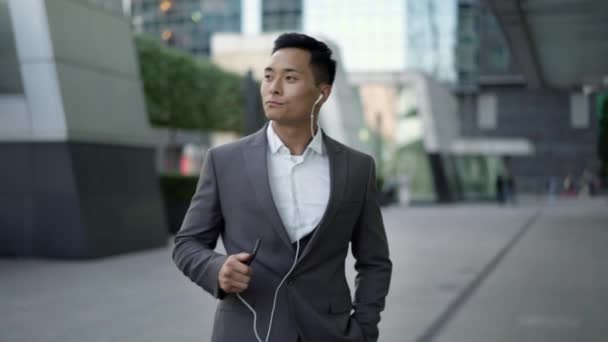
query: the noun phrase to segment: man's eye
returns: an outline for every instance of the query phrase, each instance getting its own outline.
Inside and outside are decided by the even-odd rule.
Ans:
[[[293,81],[297,79],[296,78],[292,76],[288,76],[285,78],[289,81]]]
[[[264,75],[264,79],[266,80],[270,80],[271,78],[271,76],[269,75]]]

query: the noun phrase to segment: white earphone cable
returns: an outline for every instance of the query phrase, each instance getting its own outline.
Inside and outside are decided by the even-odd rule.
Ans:
[[[299,253],[300,246],[300,242],[298,239],[296,242],[296,253],[294,261],[291,268],[283,278],[275,290],[272,307],[267,334],[264,342],[268,342],[271,332],[278,294],[280,289],[286,280],[292,272],[297,264]],[[238,293],[236,295],[243,304],[252,312],[253,316],[253,331],[256,338],[258,342],[263,342],[260,337],[257,330],[257,313],[253,307]],[[323,99],[323,94],[320,94],[318,98],[315,102],[313,106],[311,111],[310,120],[311,138],[314,139],[315,134],[314,129],[314,114],[315,108],[319,102]]]
[[[269,325],[267,333],[266,338],[264,342],[268,342],[270,335],[272,327],[273,319],[276,307],[277,300],[279,291],[285,281],[293,271],[297,264],[299,253],[300,246],[300,242],[298,239],[296,242],[296,253],[294,261],[290,269],[280,282],[275,291],[273,299],[273,304],[270,317]],[[259,335],[257,329],[257,314],[254,308],[238,293],[236,295],[245,306],[252,312],[253,316],[253,328],[254,334],[258,342],[263,342]]]
[[[314,139],[315,134],[314,130],[314,126],[313,124],[315,120],[314,119],[314,114],[315,108],[319,102],[323,97],[322,93],[318,98],[313,105],[310,116],[310,125],[311,135],[311,139]],[[318,122],[317,125],[318,127]]]
[[[298,239],[296,242],[296,254],[294,260],[294,262],[291,268],[282,280],[275,291],[273,302],[273,307],[272,307],[270,319],[269,326],[266,338],[266,342],[270,341],[269,340],[270,334],[272,328],[273,318],[275,311],[278,292],[281,287],[285,281],[293,271],[297,263],[299,254],[300,245],[300,241]]]
[[[253,331],[256,338],[258,342],[262,342],[261,338],[259,336],[257,329],[257,314],[255,310],[245,299],[244,300],[238,292],[236,295],[245,306],[252,312],[253,316]]]

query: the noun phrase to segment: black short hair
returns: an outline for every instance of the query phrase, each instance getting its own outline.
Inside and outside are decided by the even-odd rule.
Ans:
[[[332,85],[335,79],[337,61],[331,58],[332,50],[323,42],[319,41],[312,37],[299,33],[283,33],[274,42],[272,53],[273,54],[278,50],[285,48],[299,48],[310,52],[311,56],[311,64],[316,84],[325,83]]]

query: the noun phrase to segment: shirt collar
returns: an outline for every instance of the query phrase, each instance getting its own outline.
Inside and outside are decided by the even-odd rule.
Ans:
[[[267,129],[267,136],[268,140],[269,148],[272,154],[276,154],[283,148],[288,151],[287,147],[284,144],[278,135],[277,135],[272,127],[272,122],[269,122]],[[305,151],[309,149],[320,155],[324,155],[323,141],[323,137],[319,128],[315,134],[315,135],[307,147]]]

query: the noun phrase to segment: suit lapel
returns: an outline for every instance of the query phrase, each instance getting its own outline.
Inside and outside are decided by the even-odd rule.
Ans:
[[[259,204],[268,217],[274,229],[288,248],[293,251],[293,247],[288,236],[285,228],[280,217],[271,193],[268,175],[267,156],[268,145],[266,135],[266,130],[268,123],[252,137],[250,144],[244,146],[242,150],[245,162],[246,172],[252,185]]]
[[[281,239],[290,250],[294,250],[273,199],[268,178],[267,153],[268,145],[266,134],[267,124],[254,135],[249,143],[242,150],[245,163],[246,172],[252,185],[259,204],[268,217],[274,229]],[[328,223],[332,221],[340,202],[343,198],[346,186],[348,165],[347,153],[345,153],[341,145],[323,133],[324,144],[328,155],[330,174],[330,194],[326,210],[310,241],[301,253],[301,258],[305,257],[319,240],[324,232],[328,227]]]
[[[323,133],[324,143],[328,156],[330,172],[330,194],[328,204],[325,212],[310,241],[301,254],[301,259],[306,257],[328,227],[328,223],[332,221],[341,200],[342,200],[346,186],[348,165],[347,155],[344,151],[341,145]]]

